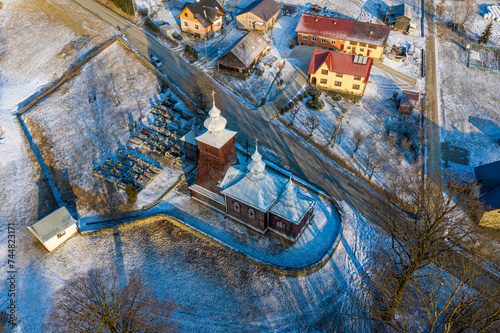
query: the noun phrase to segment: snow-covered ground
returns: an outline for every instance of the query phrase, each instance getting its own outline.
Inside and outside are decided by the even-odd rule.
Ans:
[[[401,97],[401,89],[386,77],[384,72],[373,66],[370,78],[359,106],[348,101],[334,102],[328,94],[324,93],[319,98],[325,102],[325,107],[321,110],[317,111],[309,109],[305,105],[306,97],[300,104],[301,108],[295,119],[294,129],[299,131],[303,136],[311,139],[315,144],[340,158],[352,168],[365,175],[367,155],[376,149],[379,156],[384,156],[383,161],[377,169],[372,180],[379,185],[384,185],[393,172],[408,168],[415,161],[416,155],[407,151],[403,153],[399,147],[398,142],[394,145],[387,134],[391,129],[395,131],[402,130],[402,122],[398,121],[396,102],[391,100],[392,94],[396,90]],[[343,114],[343,131],[341,144],[337,144],[332,148],[328,143],[335,127],[338,123],[336,117]],[[354,136],[357,129],[366,137],[366,141],[361,145],[355,155],[351,157],[354,150]],[[311,132],[308,126],[307,118],[311,116],[318,116],[320,125],[314,131],[314,135],[310,136]],[[291,113],[286,113],[282,118],[286,124],[291,124]],[[416,145],[418,144],[418,131],[408,132],[413,134],[413,138]],[[412,117],[418,129],[418,118],[415,111]],[[386,116],[380,111],[389,111],[390,117]],[[275,121],[281,127],[285,126]],[[381,125],[379,119],[383,120]]]
[[[442,165],[443,169],[454,170],[465,174],[471,179],[475,179],[473,170],[476,166],[500,160],[500,146],[497,141],[500,137],[500,75],[467,67],[468,63],[468,51],[456,43],[453,36],[451,41],[445,35],[436,39],[438,54],[437,58],[438,82],[440,89],[440,132]],[[490,21],[483,18],[480,14],[484,14],[485,7],[488,2],[480,1],[478,5],[478,11],[474,13],[466,35],[475,41],[483,32]],[[493,22],[488,46],[500,48],[500,22]],[[445,6],[452,6],[451,2],[447,1]],[[448,20],[449,16],[445,15],[443,19]]]

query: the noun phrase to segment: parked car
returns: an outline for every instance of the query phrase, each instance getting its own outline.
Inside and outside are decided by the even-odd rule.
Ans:
[[[162,66],[162,62],[155,56],[151,56],[151,61],[155,66],[160,67]]]
[[[175,39],[179,41],[182,41],[183,39],[181,35],[179,33],[175,32],[171,35],[174,39]]]

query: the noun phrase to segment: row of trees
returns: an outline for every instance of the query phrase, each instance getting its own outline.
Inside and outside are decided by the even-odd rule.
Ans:
[[[135,15],[135,7],[133,1],[134,0],[109,0],[111,1],[118,7],[123,10],[126,14],[133,15]]]

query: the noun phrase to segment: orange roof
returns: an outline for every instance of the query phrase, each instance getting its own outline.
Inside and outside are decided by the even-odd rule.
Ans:
[[[315,49],[312,56],[308,71],[308,74],[315,74],[322,65],[326,62],[330,72],[340,73],[363,77],[364,77],[366,83],[368,80],[373,62],[373,58],[366,57],[366,63],[357,63],[353,60],[358,56],[323,50]]]

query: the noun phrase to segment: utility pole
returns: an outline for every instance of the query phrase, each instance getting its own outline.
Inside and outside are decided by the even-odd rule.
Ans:
[[[205,61],[206,65],[208,64],[208,60],[207,47],[207,34],[205,34]]]

